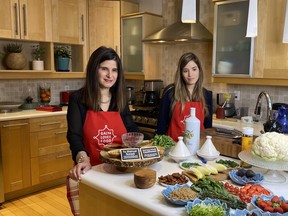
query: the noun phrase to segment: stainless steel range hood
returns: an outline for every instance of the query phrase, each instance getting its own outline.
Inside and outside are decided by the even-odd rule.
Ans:
[[[196,23],[182,23],[181,20],[178,21],[168,26],[157,32],[156,32],[142,40],[143,42],[152,43],[187,43],[204,42],[211,41],[213,40],[213,36],[210,31],[207,30],[205,26],[202,25],[199,21],[199,4],[200,4],[199,0],[197,0],[196,7]],[[183,8],[183,10],[187,10],[187,8]]]

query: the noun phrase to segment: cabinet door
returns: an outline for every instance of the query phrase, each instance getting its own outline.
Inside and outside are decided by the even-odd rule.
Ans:
[[[13,121],[1,122],[1,148],[2,160],[4,183],[4,192],[6,193],[22,189],[30,186],[31,182],[30,173],[31,175],[30,166],[30,147],[29,128],[29,124],[28,120],[17,120]]]
[[[77,0],[52,0],[52,7],[53,37],[53,41],[56,42],[72,44],[83,44],[84,42],[85,32],[86,2]]]
[[[1,1],[0,14],[0,37],[7,38],[20,38],[20,33],[19,20],[18,15],[19,17],[18,8],[18,0],[3,0]]]
[[[119,1],[109,1],[89,0],[88,14],[89,32],[89,54],[91,55],[94,50],[101,46],[105,46],[109,47],[114,48],[117,53],[120,54],[120,5]]]
[[[50,41],[52,37],[51,30],[51,0],[3,0],[3,5],[1,0],[0,17],[0,37],[6,38],[19,39],[23,39],[41,41]]]
[[[252,77],[253,53],[253,39],[245,37],[246,36],[249,2],[248,0],[240,0],[238,1],[228,1],[216,3],[215,8],[214,34],[213,55],[213,75],[222,75],[227,76],[227,75]]]
[[[125,72],[129,72],[143,73],[143,60],[142,53],[143,55],[142,36],[142,23],[143,17],[141,16],[136,16],[134,17],[128,17],[122,18],[122,54],[123,68]]]

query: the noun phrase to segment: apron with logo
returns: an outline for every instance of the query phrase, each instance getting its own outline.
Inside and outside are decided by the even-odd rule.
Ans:
[[[85,147],[86,151],[88,151],[90,155],[90,161],[92,166],[96,165],[101,163],[100,157],[100,153],[104,148],[105,145],[110,144],[117,144],[115,143],[121,144],[123,143],[121,137],[122,134],[127,133],[127,131],[121,117],[119,112],[103,112],[105,111],[95,112],[88,109],[86,116],[85,122],[83,128],[83,140]]]
[[[190,117],[190,108],[192,107],[196,108],[196,116],[200,121],[200,130],[204,130],[204,124],[203,126],[205,116],[203,104],[202,102],[185,102],[185,107],[183,111],[181,113],[181,106],[180,102],[177,102],[174,108],[171,119],[167,134],[169,136],[175,141],[177,142],[179,136],[184,136],[185,124],[185,119]]]

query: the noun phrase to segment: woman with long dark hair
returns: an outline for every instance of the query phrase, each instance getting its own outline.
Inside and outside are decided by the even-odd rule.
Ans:
[[[179,60],[175,76],[174,83],[167,86],[164,90],[161,102],[156,134],[166,134],[172,137],[176,141],[178,141],[178,136],[183,136],[184,132],[184,124],[185,118],[189,117],[191,107],[196,107],[196,117],[200,120],[201,130],[212,127],[212,92],[203,87],[203,80],[204,78],[203,71],[199,58],[193,53],[189,52],[182,55]]]

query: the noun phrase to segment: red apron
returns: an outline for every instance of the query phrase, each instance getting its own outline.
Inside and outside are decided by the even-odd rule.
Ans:
[[[103,150],[105,145],[110,144],[118,143],[122,144],[121,135],[127,132],[119,112],[103,112],[105,111],[95,112],[88,109],[86,116],[85,122],[83,128],[83,140],[85,147],[85,149],[89,152],[91,164],[93,166],[101,163],[100,158],[100,151]]]
[[[202,102],[185,102],[185,107],[183,111],[181,113],[181,106],[180,102],[177,102],[173,111],[170,124],[167,133],[168,137],[169,136],[175,141],[177,142],[179,136],[184,136],[185,124],[185,119],[189,117],[190,117],[190,108],[192,107],[196,108],[196,116],[200,121],[200,130],[204,130],[204,120],[205,116],[203,104]]]

